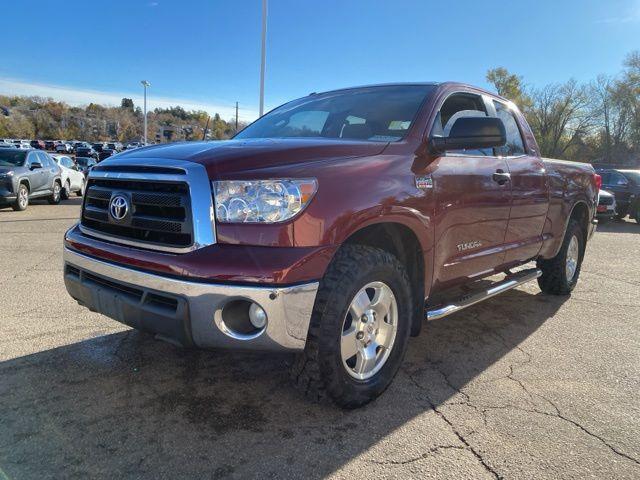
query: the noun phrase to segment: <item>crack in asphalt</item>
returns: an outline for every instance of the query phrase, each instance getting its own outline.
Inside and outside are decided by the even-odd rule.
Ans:
[[[599,272],[595,272],[584,270],[580,270],[583,272],[593,275],[598,276],[614,281],[627,284],[633,286],[640,286],[640,282],[635,282],[618,278],[613,277],[603,274]]]
[[[4,284],[14,280],[24,273],[33,271],[42,264],[50,261],[59,256],[59,252],[54,252],[48,256],[43,260],[23,270],[19,271],[9,278],[4,280],[5,281],[0,282],[0,285],[4,285]]]
[[[425,397],[432,409],[451,429],[456,436],[477,459],[488,473],[490,473],[495,479],[501,479],[504,477],[498,473],[468,441],[459,431],[451,420],[438,408],[429,395],[427,388],[423,386],[415,379],[411,373],[405,369],[403,369],[405,373],[414,385],[419,389],[425,393]]]
[[[527,409],[514,405],[508,405],[507,407],[530,413],[534,413],[552,417],[558,418],[573,425],[591,437],[598,440],[615,454],[631,461],[640,466],[640,461],[634,457],[623,452],[615,447],[608,441],[601,436],[591,431],[583,425],[563,414],[558,407],[552,400],[537,392],[533,392],[527,387],[523,381],[515,377],[514,368],[522,366],[530,363],[532,359],[531,354],[523,349],[519,345],[514,348],[526,356],[526,361],[509,365],[509,373],[504,377],[518,384],[521,388],[530,398],[534,407],[533,409]],[[504,346],[508,348],[508,343],[504,337],[480,319],[479,313],[473,318],[484,327],[487,332],[491,334],[501,342]],[[553,408],[554,413],[546,412],[535,408],[534,397],[540,398]],[[491,406],[475,406],[467,402],[472,408],[492,409]],[[464,394],[468,400],[468,394]]]
[[[438,445],[433,447],[432,447],[425,452],[415,457],[410,458],[406,460],[388,460],[382,461],[370,460],[369,463],[380,465],[405,465],[419,461],[424,459],[430,456],[430,455],[439,453],[443,450],[453,449],[460,450],[468,450],[466,447],[457,445]]]

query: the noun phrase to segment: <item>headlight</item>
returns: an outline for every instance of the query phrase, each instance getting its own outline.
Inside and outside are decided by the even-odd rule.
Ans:
[[[15,174],[14,173],[13,171],[7,171],[9,172],[4,172],[0,173],[0,178],[6,178],[11,177]]]
[[[293,217],[307,206],[317,189],[317,183],[315,179],[275,179],[271,180],[237,181],[212,181],[217,221],[223,223],[273,223],[285,221]]]

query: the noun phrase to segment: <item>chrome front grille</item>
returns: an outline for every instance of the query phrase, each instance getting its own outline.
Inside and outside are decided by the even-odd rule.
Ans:
[[[599,205],[608,206],[613,204],[614,198],[612,197],[601,196],[599,200]]]
[[[136,159],[135,163],[124,158],[108,160],[91,170],[87,183],[80,223],[80,227],[84,234],[113,242],[149,249],[180,253],[215,243],[212,196],[207,173],[203,166],[192,162],[161,159]],[[124,196],[127,200],[128,208],[125,219],[116,219],[110,209],[110,202],[116,196]]]
[[[175,183],[148,181],[135,181],[115,179],[89,179],[85,195],[85,200],[82,218],[82,225],[93,230],[106,233],[116,237],[170,247],[189,247],[193,242],[193,231],[192,226],[189,189],[187,183]],[[109,213],[109,202],[114,194],[124,194],[130,199],[131,215],[126,223],[117,223]]]

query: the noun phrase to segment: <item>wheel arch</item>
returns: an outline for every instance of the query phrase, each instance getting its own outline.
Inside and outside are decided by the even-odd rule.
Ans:
[[[381,219],[376,222],[369,222],[352,231],[348,237],[343,241],[341,245],[358,244],[379,248],[388,252],[395,256],[405,268],[409,277],[412,288],[411,293],[414,305],[414,314],[411,325],[411,333],[414,337],[420,333],[424,312],[425,285],[430,284],[426,278],[430,276],[431,270],[427,270],[421,237],[415,230],[403,222],[387,219]]]
[[[31,188],[30,183],[28,177],[22,177],[18,179],[17,183],[18,187],[20,184],[25,184],[27,187],[29,191],[30,194],[31,192]]]

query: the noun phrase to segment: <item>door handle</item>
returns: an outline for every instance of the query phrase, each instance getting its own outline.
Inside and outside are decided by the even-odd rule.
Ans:
[[[492,179],[500,185],[504,185],[506,182],[510,181],[510,173],[505,172],[501,169],[497,169],[495,173],[494,174],[493,172]]]

